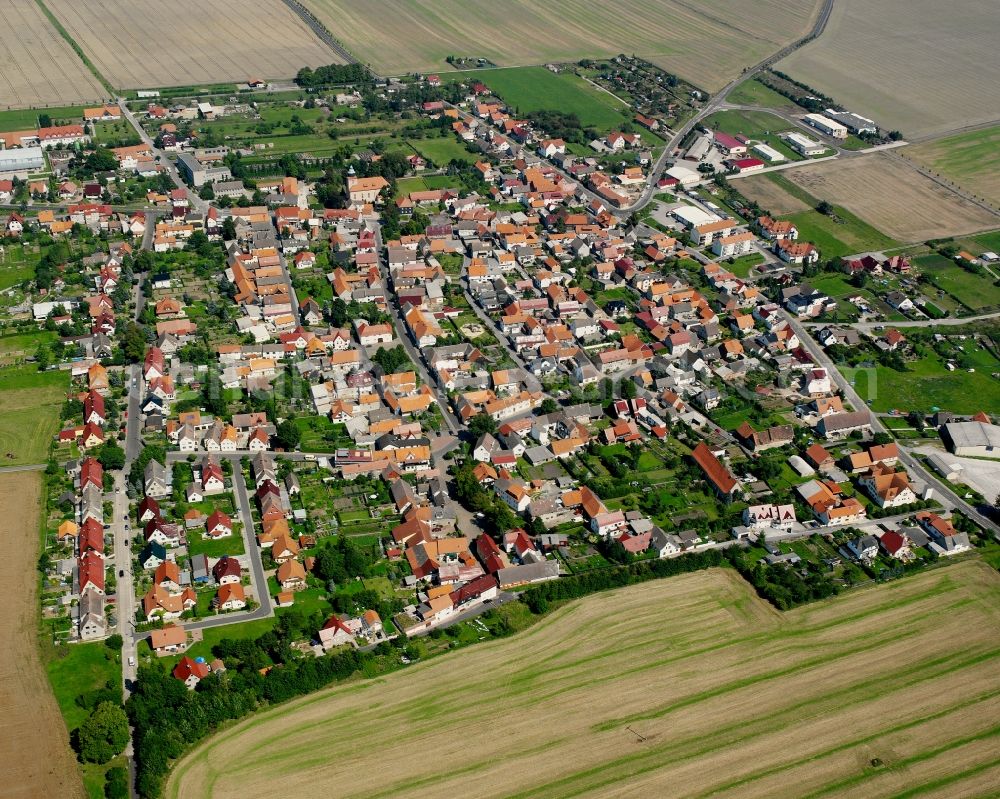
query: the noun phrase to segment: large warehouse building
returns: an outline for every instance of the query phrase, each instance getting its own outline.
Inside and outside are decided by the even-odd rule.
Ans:
[[[949,450],[956,455],[963,456],[975,456],[1000,457],[1000,426],[978,421],[950,423],[943,425],[940,432],[943,441]]]
[[[45,165],[44,155],[41,147],[23,147],[17,148],[0,150],[0,175],[25,174],[42,169]]]

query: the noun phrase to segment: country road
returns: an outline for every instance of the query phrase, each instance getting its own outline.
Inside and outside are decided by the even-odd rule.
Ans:
[[[646,188],[635,203],[616,209],[612,213],[619,217],[627,216],[644,208],[653,198],[659,190],[657,183],[674,151],[684,139],[704,118],[721,109],[726,105],[726,98],[736,87],[783,58],[809,41],[821,35],[829,20],[832,11],[834,0],[824,0],[816,21],[808,34],[747,69],[710,99],[703,109],[677,130],[650,172]]]

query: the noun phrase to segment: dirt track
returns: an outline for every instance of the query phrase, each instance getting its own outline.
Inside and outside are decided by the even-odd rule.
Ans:
[[[0,793],[5,799],[73,799],[84,796],[79,767],[68,744],[68,735],[39,656],[37,643],[38,611],[36,562],[38,554],[39,509],[41,478],[39,472],[23,472],[0,475],[0,541],[4,541],[4,555],[0,560],[0,637],[5,643],[5,651],[0,661],[0,759],[3,774]]]
[[[417,665],[381,680],[351,683],[263,713],[213,738],[181,762],[165,794],[170,797],[214,799],[320,795],[332,789],[338,797],[568,797],[725,795],[736,798],[815,795],[892,796],[907,787],[937,786],[939,795],[958,795],[946,786],[974,786],[995,755],[1000,715],[1000,577],[981,562],[957,565],[781,615],[757,599],[737,576],[728,570],[688,575],[587,598],[565,608],[518,636]]]

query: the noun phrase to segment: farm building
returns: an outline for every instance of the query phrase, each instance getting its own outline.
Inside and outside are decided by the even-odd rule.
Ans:
[[[878,125],[872,120],[847,111],[840,112],[826,109],[825,116],[839,123],[844,126],[851,132],[855,134],[866,133],[878,133]]]
[[[833,138],[842,139],[846,139],[848,135],[848,130],[843,124],[828,118],[820,114],[811,113],[804,116],[804,121],[812,127]]]
[[[941,437],[947,447],[953,454],[961,456],[979,456],[994,457],[1000,450],[1000,426],[975,421],[944,424],[941,430]]]
[[[785,156],[777,150],[766,144],[758,143],[753,146],[752,151],[761,158],[771,163],[778,163],[786,160]]]
[[[803,155],[808,157],[820,154],[826,151],[826,146],[802,134],[795,132],[791,132],[783,135],[791,148]]]

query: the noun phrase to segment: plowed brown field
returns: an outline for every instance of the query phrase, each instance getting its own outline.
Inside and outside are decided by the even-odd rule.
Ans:
[[[3,775],[0,794],[7,799],[36,799],[40,797],[63,797],[75,799],[84,795],[79,767],[68,744],[68,734],[40,659],[36,637],[38,626],[37,572],[35,566],[38,555],[39,530],[40,472],[19,472],[0,475],[0,539],[4,544],[4,557],[0,558],[0,638],[6,645],[0,664],[0,759]]]

